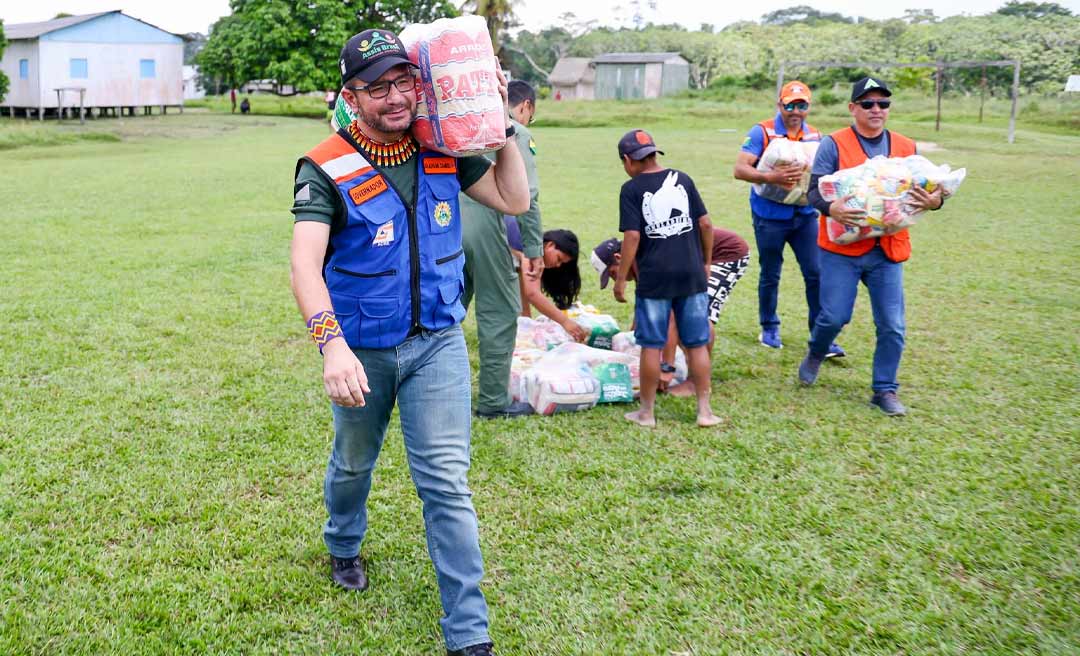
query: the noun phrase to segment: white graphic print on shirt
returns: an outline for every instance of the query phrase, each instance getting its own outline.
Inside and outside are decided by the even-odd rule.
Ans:
[[[678,172],[671,171],[657,192],[644,192],[642,203],[642,212],[646,223],[645,232],[648,237],[664,239],[692,231],[693,224],[689,212],[689,203],[687,191],[683,185],[677,184]]]

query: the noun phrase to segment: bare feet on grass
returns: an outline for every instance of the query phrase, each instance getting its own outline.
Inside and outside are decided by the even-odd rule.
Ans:
[[[723,418],[714,414],[711,410],[704,413],[699,412],[697,416],[697,427],[710,427],[718,425],[724,422]]]
[[[624,414],[624,417],[628,420],[643,427],[647,427],[651,428],[656,426],[655,416],[651,413],[647,413],[641,410],[634,411]]]

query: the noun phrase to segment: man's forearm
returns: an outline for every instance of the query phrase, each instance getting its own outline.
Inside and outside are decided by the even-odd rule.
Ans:
[[[818,188],[818,182],[822,175],[820,174],[813,174],[811,178],[807,196],[809,204],[823,214],[828,215],[830,203],[823,198]]]
[[[518,215],[524,214],[528,209],[530,203],[528,181],[524,163],[516,141],[508,138],[504,147],[497,152],[495,166],[495,179],[496,189],[506,205],[510,209],[509,214]]]
[[[626,281],[630,270],[633,265],[640,240],[640,234],[628,231],[624,233],[624,237],[621,249],[620,262],[617,273],[617,281]]]

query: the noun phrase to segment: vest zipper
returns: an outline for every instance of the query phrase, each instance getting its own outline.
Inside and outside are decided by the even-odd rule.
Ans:
[[[332,270],[336,272],[360,278],[375,278],[379,277],[392,276],[397,274],[396,268],[374,273],[364,273],[348,270],[335,265],[336,266],[332,266]]]
[[[461,249],[455,253],[451,255],[436,259],[435,262],[437,265],[446,263],[458,258],[464,253],[463,249]]]
[[[423,157],[418,153],[417,158],[417,172],[413,198],[413,211],[410,218],[410,229],[409,233],[410,241],[411,287],[412,313],[412,327],[422,327],[420,321],[421,306],[420,287],[420,258],[418,238],[418,222],[417,215],[419,210],[418,203],[419,188],[422,180],[421,173],[423,166]]]

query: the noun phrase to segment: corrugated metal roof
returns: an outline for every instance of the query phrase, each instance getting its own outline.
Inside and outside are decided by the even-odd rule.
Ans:
[[[590,66],[591,60],[587,58],[565,57],[558,60],[548,79],[550,84],[572,85],[583,81],[588,83],[593,81],[595,77],[595,69]]]
[[[596,56],[593,60],[596,64],[625,64],[648,63],[674,63],[689,64],[678,52],[667,52],[665,53],[608,53]]]
[[[111,11],[67,17],[34,23],[6,24],[3,27],[4,34],[8,40],[27,39],[37,38],[44,34],[75,25],[112,13],[120,13],[121,9]]]

